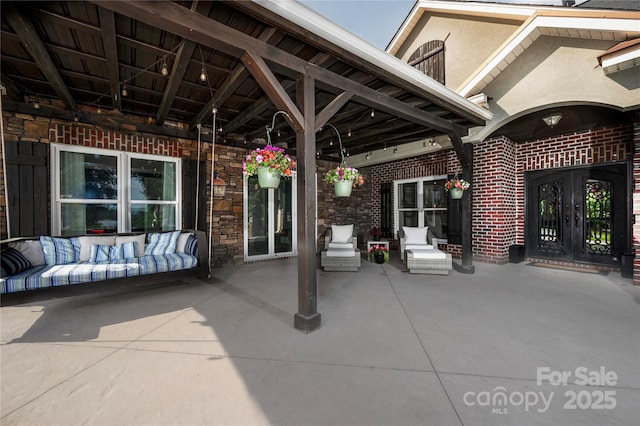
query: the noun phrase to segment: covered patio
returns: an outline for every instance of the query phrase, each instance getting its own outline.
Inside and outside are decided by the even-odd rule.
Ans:
[[[293,260],[220,268],[210,281],[192,280],[140,291],[91,294],[32,301],[0,308],[2,369],[1,424],[105,424],[371,425],[564,424],[569,425],[636,424],[640,391],[638,323],[638,288],[615,272],[607,275],[551,269],[521,264],[498,265],[477,263],[474,276],[455,272],[448,276],[414,276],[400,270],[395,263],[380,265],[364,261],[359,273],[317,271],[319,309],[326,315],[322,328],[306,336],[291,328],[292,315],[297,311],[296,285],[297,263]],[[606,391],[616,403],[612,409],[570,408],[570,394],[584,394],[579,404]],[[580,387],[579,371],[600,373],[609,372],[605,384]],[[552,385],[546,377],[538,385],[538,371],[571,372],[566,384]]]

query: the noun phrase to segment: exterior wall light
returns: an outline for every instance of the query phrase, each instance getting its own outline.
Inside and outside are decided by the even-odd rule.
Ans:
[[[555,127],[561,119],[563,117],[562,113],[555,113],[548,116],[543,117],[542,120],[551,128]]]
[[[226,190],[226,183],[222,178],[218,177],[216,177],[213,182],[214,188],[214,196],[220,197],[224,197]]]

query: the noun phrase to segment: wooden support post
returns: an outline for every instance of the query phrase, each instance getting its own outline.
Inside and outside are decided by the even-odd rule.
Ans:
[[[469,162],[465,166],[463,163],[462,178],[471,184],[470,190],[464,191],[462,202],[462,265],[455,269],[459,272],[470,274],[475,273],[475,267],[473,263],[472,218],[472,205],[474,188],[473,187],[473,144],[463,144],[465,155]]]
[[[298,312],[294,317],[294,327],[306,333],[310,332],[320,327],[321,317],[317,311],[316,238],[315,216],[316,212],[316,154],[315,125],[315,81],[309,76],[300,76],[297,81],[296,95],[298,107],[302,112],[303,118],[303,130],[296,129],[297,163],[297,202],[298,220],[297,224],[298,252]]]

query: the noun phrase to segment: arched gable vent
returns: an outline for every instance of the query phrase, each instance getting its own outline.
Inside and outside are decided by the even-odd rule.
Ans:
[[[414,67],[442,84],[445,84],[445,72],[444,41],[440,40],[432,40],[422,45],[409,57],[408,64]]]

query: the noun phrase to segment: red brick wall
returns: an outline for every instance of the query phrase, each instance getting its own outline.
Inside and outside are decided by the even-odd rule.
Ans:
[[[516,176],[516,149],[514,143],[507,138],[501,137],[474,145],[474,169],[473,188],[472,227],[473,255],[474,259],[487,262],[504,263],[508,262],[508,254],[509,246],[517,242],[517,231],[516,220],[518,213],[516,206],[516,193],[518,186]]]
[[[169,140],[165,138],[161,138],[135,134],[134,135],[118,132],[100,129],[93,127],[77,126],[58,123],[51,123],[49,131],[49,142],[54,143],[83,146],[96,148],[148,154],[175,157],[182,157],[182,148],[181,143],[177,140]]]

